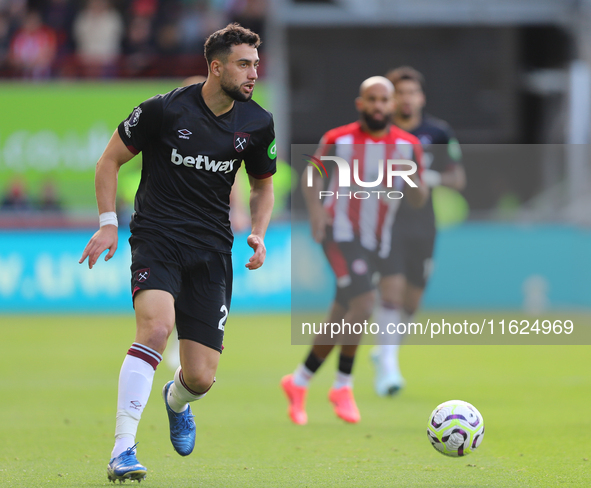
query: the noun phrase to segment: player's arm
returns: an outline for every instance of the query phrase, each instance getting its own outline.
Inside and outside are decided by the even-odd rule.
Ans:
[[[408,202],[412,207],[419,208],[425,205],[429,196],[429,191],[428,186],[424,183],[423,179],[425,171],[423,169],[423,153],[420,144],[414,144],[413,147],[414,156],[417,166],[417,172],[410,176],[413,181],[416,185],[416,188],[406,184],[405,196],[408,200]]]
[[[448,165],[444,172],[429,169],[424,171],[423,178],[426,185],[431,188],[438,186],[445,186],[461,192],[466,187],[466,178],[465,171],[462,165],[458,163]]]
[[[319,243],[324,240],[326,232],[326,227],[331,224],[331,220],[319,197],[320,191],[324,190],[323,181],[319,175],[313,173],[311,187],[307,187],[307,176],[305,171],[302,177],[302,184],[303,194],[310,218],[310,222],[313,239]]]
[[[432,188],[436,186],[445,186],[461,192],[466,187],[466,176],[464,168],[461,163],[461,159],[462,155],[459,143],[452,133],[448,135],[447,149],[448,163],[444,171],[440,172],[432,169],[426,170],[423,175],[423,179],[428,186]]]
[[[428,187],[422,182],[420,177],[416,173],[410,177],[417,186],[418,187],[412,187],[409,185],[407,185],[407,189],[404,196],[408,198],[408,202],[412,207],[419,208],[424,206],[428,198],[429,192]]]
[[[117,178],[120,167],[125,163],[133,158],[134,154],[126,147],[117,131],[115,131],[102,155],[96,164],[95,183],[95,189],[99,215],[109,212],[115,212],[115,207],[117,188]],[[88,256],[88,265],[91,270],[99,257],[105,250],[110,249],[105,258],[106,262],[113,256],[117,248],[118,238],[116,220],[111,224],[107,223],[101,226],[88,243],[79,261],[80,265]]]
[[[441,185],[446,186],[455,190],[461,191],[465,188],[466,184],[466,176],[465,171],[462,165],[458,163],[448,166],[445,171],[441,173]]]
[[[324,190],[324,183],[320,175],[314,170],[312,174],[312,186],[308,187],[307,171],[302,174],[301,184],[303,195],[310,218],[310,222],[313,239],[319,243],[324,240],[327,226],[332,224],[331,217],[327,212],[319,196],[320,192]],[[326,141],[326,136],[323,136],[314,157],[319,158],[324,155],[334,154],[334,145],[330,144]]]
[[[249,270],[259,269],[263,265],[266,255],[266,248],[264,242],[264,238],[270,221],[274,203],[273,185],[271,176],[259,179],[249,175],[249,179],[251,187],[250,194],[250,208],[252,227],[251,233],[247,239],[248,245],[255,251],[246,266]]]

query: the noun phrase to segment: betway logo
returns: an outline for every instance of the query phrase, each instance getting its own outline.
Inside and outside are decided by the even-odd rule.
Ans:
[[[183,156],[177,152],[177,148],[173,148],[171,156],[171,162],[176,165],[184,165],[188,167],[196,167],[194,168],[214,172],[223,172],[228,173],[233,170],[233,164],[239,160],[235,159],[224,161],[220,161],[210,160],[208,156],[198,155],[194,157],[192,156]]]

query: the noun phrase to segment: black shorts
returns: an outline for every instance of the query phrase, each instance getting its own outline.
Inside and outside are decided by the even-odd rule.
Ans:
[[[233,277],[231,255],[188,246],[171,239],[167,239],[159,234],[131,235],[130,240],[132,259],[131,270],[132,274],[131,285],[133,297],[139,290],[154,289],[167,291],[175,298],[175,318],[179,339],[189,339],[221,352],[224,334],[224,327],[230,308]]]
[[[350,300],[365,293],[375,289],[374,274],[378,271],[379,259],[376,252],[371,251],[363,247],[358,239],[348,242],[335,242],[332,238],[332,233],[330,229],[326,232],[328,236],[323,243],[323,249],[330,265],[336,277],[336,290],[335,301],[346,308],[348,308]]]
[[[404,232],[404,230],[395,228],[392,234],[391,250],[383,265],[383,276],[401,274],[405,276],[407,282],[419,288],[424,289],[431,274],[433,263],[432,259],[433,255],[435,239],[435,233],[415,234]]]

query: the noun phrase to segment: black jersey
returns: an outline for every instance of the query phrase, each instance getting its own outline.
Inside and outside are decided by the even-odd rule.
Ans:
[[[410,132],[418,138],[424,150],[423,160],[424,168],[442,172],[446,171],[451,165],[460,164],[461,158],[461,150],[458,142],[450,126],[442,120],[426,115],[419,126]],[[403,199],[395,219],[396,232],[407,231],[416,234],[435,234],[435,220],[431,192],[429,190],[429,196],[425,205],[418,209],[411,206]]]
[[[276,163],[273,116],[253,101],[235,103],[230,111],[217,117],[209,109],[201,96],[202,83],[174,90],[164,95],[158,95],[137,106],[128,118],[119,125],[118,132],[126,146],[135,154],[142,152],[143,160],[140,184],[135,199],[135,209],[130,226],[132,233],[156,232],[188,245],[230,254],[233,240],[229,217],[229,197],[236,173],[244,160],[247,173],[256,178],[267,178],[276,172]]]

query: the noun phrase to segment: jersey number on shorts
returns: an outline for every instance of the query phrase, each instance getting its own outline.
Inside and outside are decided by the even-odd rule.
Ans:
[[[224,305],[221,306],[220,311],[224,314],[222,318],[220,320],[218,325],[218,329],[223,330],[224,330],[224,325],[228,315],[228,310],[226,306]]]

